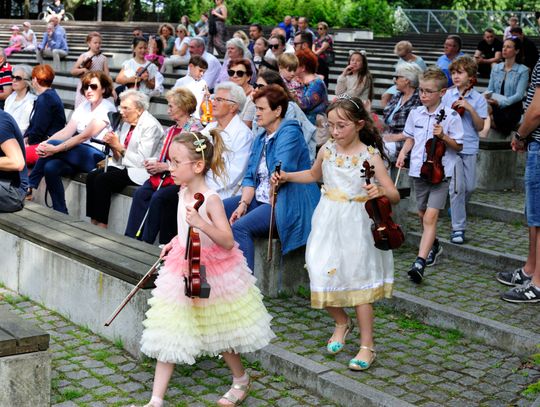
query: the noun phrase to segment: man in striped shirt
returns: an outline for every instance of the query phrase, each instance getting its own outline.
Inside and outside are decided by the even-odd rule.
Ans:
[[[5,99],[11,94],[12,90],[12,67],[7,61],[3,48],[0,48],[0,108],[3,109]]]
[[[513,150],[521,152],[528,150],[525,173],[526,211],[527,223],[529,227],[529,252],[525,265],[515,270],[499,272],[496,277],[498,281],[513,288],[502,294],[501,298],[506,301],[516,303],[529,303],[540,302],[540,58],[533,71],[527,94],[525,106],[526,110],[522,122],[517,131],[513,133],[512,146]]]

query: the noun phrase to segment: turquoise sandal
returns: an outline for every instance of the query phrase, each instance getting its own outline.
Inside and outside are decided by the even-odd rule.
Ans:
[[[346,328],[343,337],[342,342],[328,340],[327,349],[328,353],[332,354],[336,354],[340,352],[344,348],[345,342],[347,336],[352,330],[354,326],[351,318],[349,317],[346,324],[335,324],[335,328]]]
[[[369,361],[366,361],[354,358],[349,361],[349,365],[348,366],[350,370],[358,371],[367,370],[373,363],[376,357],[376,353],[374,349],[366,346],[361,345],[359,349],[364,349],[369,350],[372,354],[372,355]]]

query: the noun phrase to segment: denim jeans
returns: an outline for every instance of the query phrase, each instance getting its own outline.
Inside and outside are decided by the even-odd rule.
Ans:
[[[254,239],[257,237],[268,237],[270,224],[271,205],[265,203],[261,203],[253,199],[244,215],[235,222],[232,226],[233,235],[235,240],[239,245],[247,261],[249,268],[254,272]],[[235,196],[224,200],[224,206],[228,219],[238,207],[241,196]]]
[[[153,244],[158,234],[160,244],[169,243],[177,233],[177,222],[176,218],[178,202],[178,195],[179,187],[175,185],[170,185],[163,187],[156,191],[152,187],[149,181],[147,181],[136,190],[132,198],[132,203],[126,228],[125,235],[129,237],[141,239],[148,243]],[[148,214],[142,229],[142,235],[136,236],[147,210]]]
[[[528,151],[525,172],[525,209],[527,221],[529,227],[540,227],[540,142],[534,141],[528,145]]]
[[[39,158],[34,167],[29,178],[29,184],[30,188],[36,189],[44,176],[50,194],[53,205],[53,209],[67,214],[68,212],[65,200],[65,193],[62,181],[62,176],[69,175],[78,172],[89,172],[93,170],[98,162],[104,158],[104,154],[95,148],[87,144],[80,144],[65,152],[61,152],[48,157]],[[55,140],[49,140],[48,143],[54,145],[59,145],[63,141]]]

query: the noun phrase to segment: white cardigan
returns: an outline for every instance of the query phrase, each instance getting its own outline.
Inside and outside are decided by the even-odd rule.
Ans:
[[[125,155],[118,160],[112,159],[111,165],[121,169],[127,168],[129,178],[136,184],[141,185],[148,179],[150,175],[143,166],[145,160],[152,157],[157,157],[161,150],[164,139],[164,132],[160,122],[145,110],[140,117],[133,131],[132,136],[128,145]],[[120,142],[124,143],[131,126],[127,123],[123,123],[119,133]]]

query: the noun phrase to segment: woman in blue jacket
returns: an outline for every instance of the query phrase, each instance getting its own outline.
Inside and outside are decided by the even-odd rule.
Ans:
[[[524,65],[520,64],[522,43],[518,38],[508,38],[503,44],[502,55],[505,61],[493,66],[491,73],[486,96],[492,118],[492,127],[497,129],[502,133],[510,133],[515,127],[520,120],[523,110],[522,102],[527,88],[529,76],[529,69]]]
[[[242,186],[242,195],[224,200],[225,209],[232,225],[233,234],[245,256],[250,269],[254,271],[254,238],[259,237],[267,237],[270,229],[271,194],[270,176],[279,162],[283,171],[297,171],[311,168],[309,153],[299,122],[284,119],[288,106],[288,98],[286,93],[279,85],[268,85],[256,92],[253,98],[256,106],[256,123],[262,128],[254,142]],[[275,207],[275,227],[280,240],[283,255],[306,244],[311,227],[311,218],[320,196],[319,189],[315,183],[307,184],[297,184],[289,183],[279,188]]]

